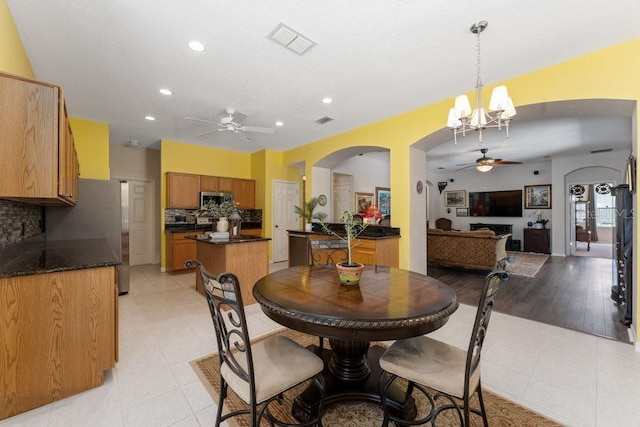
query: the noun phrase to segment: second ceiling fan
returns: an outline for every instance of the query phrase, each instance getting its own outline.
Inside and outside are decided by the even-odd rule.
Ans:
[[[501,159],[495,159],[487,156],[488,148],[483,148],[479,151],[484,155],[480,158],[476,159],[475,163],[460,164],[456,166],[463,166],[462,168],[455,170],[458,171],[471,167],[475,166],[479,171],[483,172],[487,172],[491,170],[495,165],[503,165],[522,164],[522,162],[516,161],[509,161]]]

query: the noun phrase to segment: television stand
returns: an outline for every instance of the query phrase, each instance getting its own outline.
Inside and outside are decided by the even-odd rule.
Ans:
[[[498,224],[476,223],[471,223],[470,226],[470,230],[473,231],[484,228],[487,228],[493,231],[497,235],[512,234],[512,230],[513,224]],[[506,243],[506,249],[511,251],[512,244],[511,240],[513,236],[509,236]]]

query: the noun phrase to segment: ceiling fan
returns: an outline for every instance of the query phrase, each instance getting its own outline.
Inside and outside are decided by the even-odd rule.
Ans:
[[[274,133],[274,130],[270,128],[250,126],[242,125],[243,121],[249,116],[237,111],[233,108],[228,107],[224,111],[225,116],[221,117],[220,121],[218,122],[192,117],[185,117],[186,120],[196,121],[213,124],[219,127],[207,131],[195,136],[200,137],[208,134],[214,132],[226,131],[241,135],[248,140],[252,139],[243,133],[248,132],[270,134]]]
[[[456,166],[463,166],[462,168],[455,170],[457,171],[465,169],[474,166],[481,172],[486,172],[490,171],[493,167],[497,165],[501,165],[522,164],[522,162],[516,161],[508,161],[500,159],[494,159],[485,155],[488,151],[488,148],[483,148],[479,151],[484,155],[480,158],[476,159],[475,163],[464,164],[460,164]]]

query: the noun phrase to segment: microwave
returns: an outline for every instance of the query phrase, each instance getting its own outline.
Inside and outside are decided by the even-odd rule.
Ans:
[[[234,201],[233,193],[227,192],[200,192],[200,206],[203,207],[210,202],[220,203],[224,201]]]

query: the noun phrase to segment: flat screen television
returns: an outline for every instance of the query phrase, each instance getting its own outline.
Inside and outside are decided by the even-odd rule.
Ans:
[[[469,216],[475,216],[498,217],[522,217],[523,211],[523,199],[522,190],[509,190],[505,191],[473,192],[469,192]]]

